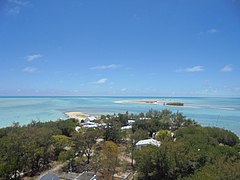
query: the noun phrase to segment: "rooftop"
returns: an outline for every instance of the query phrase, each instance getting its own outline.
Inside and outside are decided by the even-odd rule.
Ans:
[[[136,146],[142,147],[141,146],[151,145],[158,146],[158,147],[162,144],[160,142],[154,139],[144,139],[146,140],[141,140],[136,143]]]
[[[40,180],[60,180],[60,179],[56,174],[49,172],[48,173],[44,175],[41,177],[40,176]]]

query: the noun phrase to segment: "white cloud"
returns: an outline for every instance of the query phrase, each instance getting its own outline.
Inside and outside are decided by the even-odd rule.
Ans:
[[[94,83],[101,85],[105,84],[107,80],[107,78],[104,78],[100,79]]]
[[[37,69],[33,67],[26,67],[21,71],[29,73],[33,73],[37,71]]]
[[[212,34],[218,33],[221,31],[215,28],[211,28],[211,29],[206,30],[198,33],[198,35],[203,36],[203,35]]]
[[[16,15],[20,13],[21,9],[29,4],[29,2],[24,0],[8,0],[8,4],[9,3],[6,10],[9,14],[14,15]]]
[[[81,91],[77,90],[72,90],[73,93],[79,93]]]
[[[44,56],[41,54],[32,54],[34,55],[29,55],[24,58],[28,61],[32,61],[40,58]]]
[[[122,89],[120,90],[124,92],[128,90],[126,88],[122,88]]]
[[[186,68],[185,71],[188,72],[200,72],[204,71],[204,67],[202,66],[193,66],[195,67]]]
[[[206,32],[211,33],[218,33],[220,31],[214,28],[211,29],[210,29]]]
[[[17,7],[14,7],[8,10],[8,13],[12,15],[16,15],[20,13],[20,7],[16,6]]]
[[[183,69],[179,69],[175,71],[177,72],[187,72],[191,73],[196,72],[201,72],[205,70],[203,66],[195,66],[187,68]]]
[[[229,65],[225,65],[221,70],[223,72],[232,72],[233,70],[233,68],[231,64],[227,64]]]
[[[229,97],[234,96],[238,96],[239,98],[240,88],[238,87],[226,86],[226,85],[224,86],[216,86],[218,87],[211,86],[201,89],[200,89],[190,92],[189,93],[194,96],[216,96],[214,97],[219,96],[227,96]]]
[[[115,64],[112,64],[108,65],[104,65],[96,66],[89,68],[92,70],[100,70],[113,69],[120,67],[119,66]]]
[[[8,2],[13,3],[17,5],[23,6],[28,4],[29,2],[28,1],[18,0],[8,0]]]

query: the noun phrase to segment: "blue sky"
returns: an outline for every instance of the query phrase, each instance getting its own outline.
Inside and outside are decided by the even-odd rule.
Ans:
[[[103,0],[52,0],[48,1],[30,0],[1,0],[0,5],[0,96],[15,95],[101,95],[168,96],[240,96],[240,2],[236,0]]]

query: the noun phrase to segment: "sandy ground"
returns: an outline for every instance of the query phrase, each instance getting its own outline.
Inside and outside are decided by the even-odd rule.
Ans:
[[[67,118],[72,118],[76,119],[80,121],[85,119],[90,116],[87,114],[85,114],[81,112],[66,112],[65,114],[69,117]]]

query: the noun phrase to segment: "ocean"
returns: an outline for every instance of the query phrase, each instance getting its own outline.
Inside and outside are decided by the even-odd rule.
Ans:
[[[110,114],[127,112],[134,113],[145,112],[151,109],[159,110],[168,109],[174,112],[181,112],[187,117],[195,120],[200,124],[204,126],[214,126],[224,128],[230,130],[239,135],[240,135],[240,98],[221,98],[187,97],[81,97],[74,97],[69,97],[0,97],[0,127],[4,127],[12,125],[13,122],[18,122],[22,125],[30,123],[32,120],[41,121],[45,121],[61,119],[67,119],[65,112],[83,112],[92,115]],[[180,102],[184,102],[184,107],[162,106],[162,104],[129,103],[128,100],[156,100],[156,99],[164,101]]]

